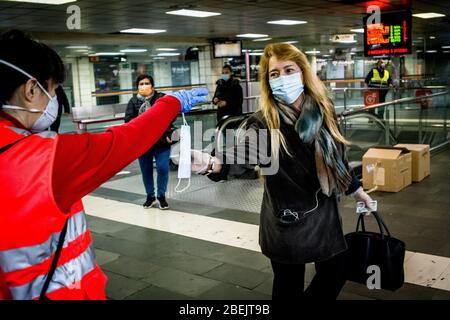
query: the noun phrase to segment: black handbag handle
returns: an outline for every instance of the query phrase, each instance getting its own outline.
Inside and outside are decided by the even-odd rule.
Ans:
[[[387,233],[388,237],[392,237],[391,236],[390,232],[386,225],[384,221],[378,213],[377,211],[372,212],[372,213],[376,220],[380,230],[381,238],[384,239],[384,231]],[[361,223],[362,228],[362,232],[365,232],[364,215],[365,214],[360,214],[357,224],[356,231],[357,232],[359,231],[359,227]]]

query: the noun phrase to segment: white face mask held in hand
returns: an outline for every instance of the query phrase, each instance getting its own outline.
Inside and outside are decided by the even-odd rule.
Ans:
[[[180,129],[180,154],[178,168],[178,182],[175,188],[175,192],[182,193],[190,187],[191,171],[191,136],[190,127],[187,123],[183,112],[182,114],[183,120],[183,124]],[[187,186],[180,190],[178,189],[182,179],[189,179]]]

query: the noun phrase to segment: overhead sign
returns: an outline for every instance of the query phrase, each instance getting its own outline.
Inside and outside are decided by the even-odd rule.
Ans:
[[[99,56],[95,56],[96,55],[92,56],[89,56],[89,61],[93,63],[98,62],[100,61]]]
[[[335,34],[337,35],[332,35],[332,36],[331,40],[334,42],[340,42],[344,43],[346,42],[350,43],[355,42],[354,36],[356,35],[352,34]]]
[[[240,57],[242,54],[242,42],[240,41],[225,41],[221,42],[214,42],[213,45],[213,50],[214,58],[236,57]]]
[[[391,12],[385,13],[381,12],[380,23],[373,23],[366,24],[369,17],[368,15],[363,19],[364,25],[364,50],[365,56],[390,55],[401,55],[411,53],[412,43],[411,39],[412,21],[412,14],[410,10],[402,10],[404,11]]]

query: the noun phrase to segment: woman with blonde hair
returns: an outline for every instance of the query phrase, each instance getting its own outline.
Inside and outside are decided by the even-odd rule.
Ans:
[[[225,178],[231,166],[235,165],[237,159],[245,159],[248,165],[252,159],[264,170],[264,192],[260,218],[259,242],[263,254],[270,258],[274,274],[273,299],[325,298],[336,299],[345,282],[345,252],[347,248],[338,209],[337,197],[342,194],[353,195],[356,201],[364,201],[369,208],[371,199],[362,189],[359,180],[353,176],[347,162],[345,147],[349,143],[340,133],[333,104],[327,95],[327,90],[312,70],[305,55],[294,46],[287,44],[271,44],[266,47],[260,62],[260,86],[261,90],[260,109],[246,121],[245,128],[259,133],[265,129],[270,133],[264,141],[261,134],[257,144],[246,138],[231,150],[214,157],[194,150],[192,170],[200,174],[205,174],[215,182]],[[304,290],[305,263],[315,262],[316,274],[308,288]],[[278,170],[267,170],[269,166]]]

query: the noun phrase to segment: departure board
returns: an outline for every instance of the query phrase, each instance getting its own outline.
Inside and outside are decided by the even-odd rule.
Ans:
[[[363,19],[364,25],[364,48],[365,56],[390,55],[401,55],[411,53],[412,41],[411,42],[412,19],[411,20],[412,14],[410,10],[401,10],[403,11],[381,13],[379,23],[370,23],[367,26],[367,20],[369,19],[369,15]]]

